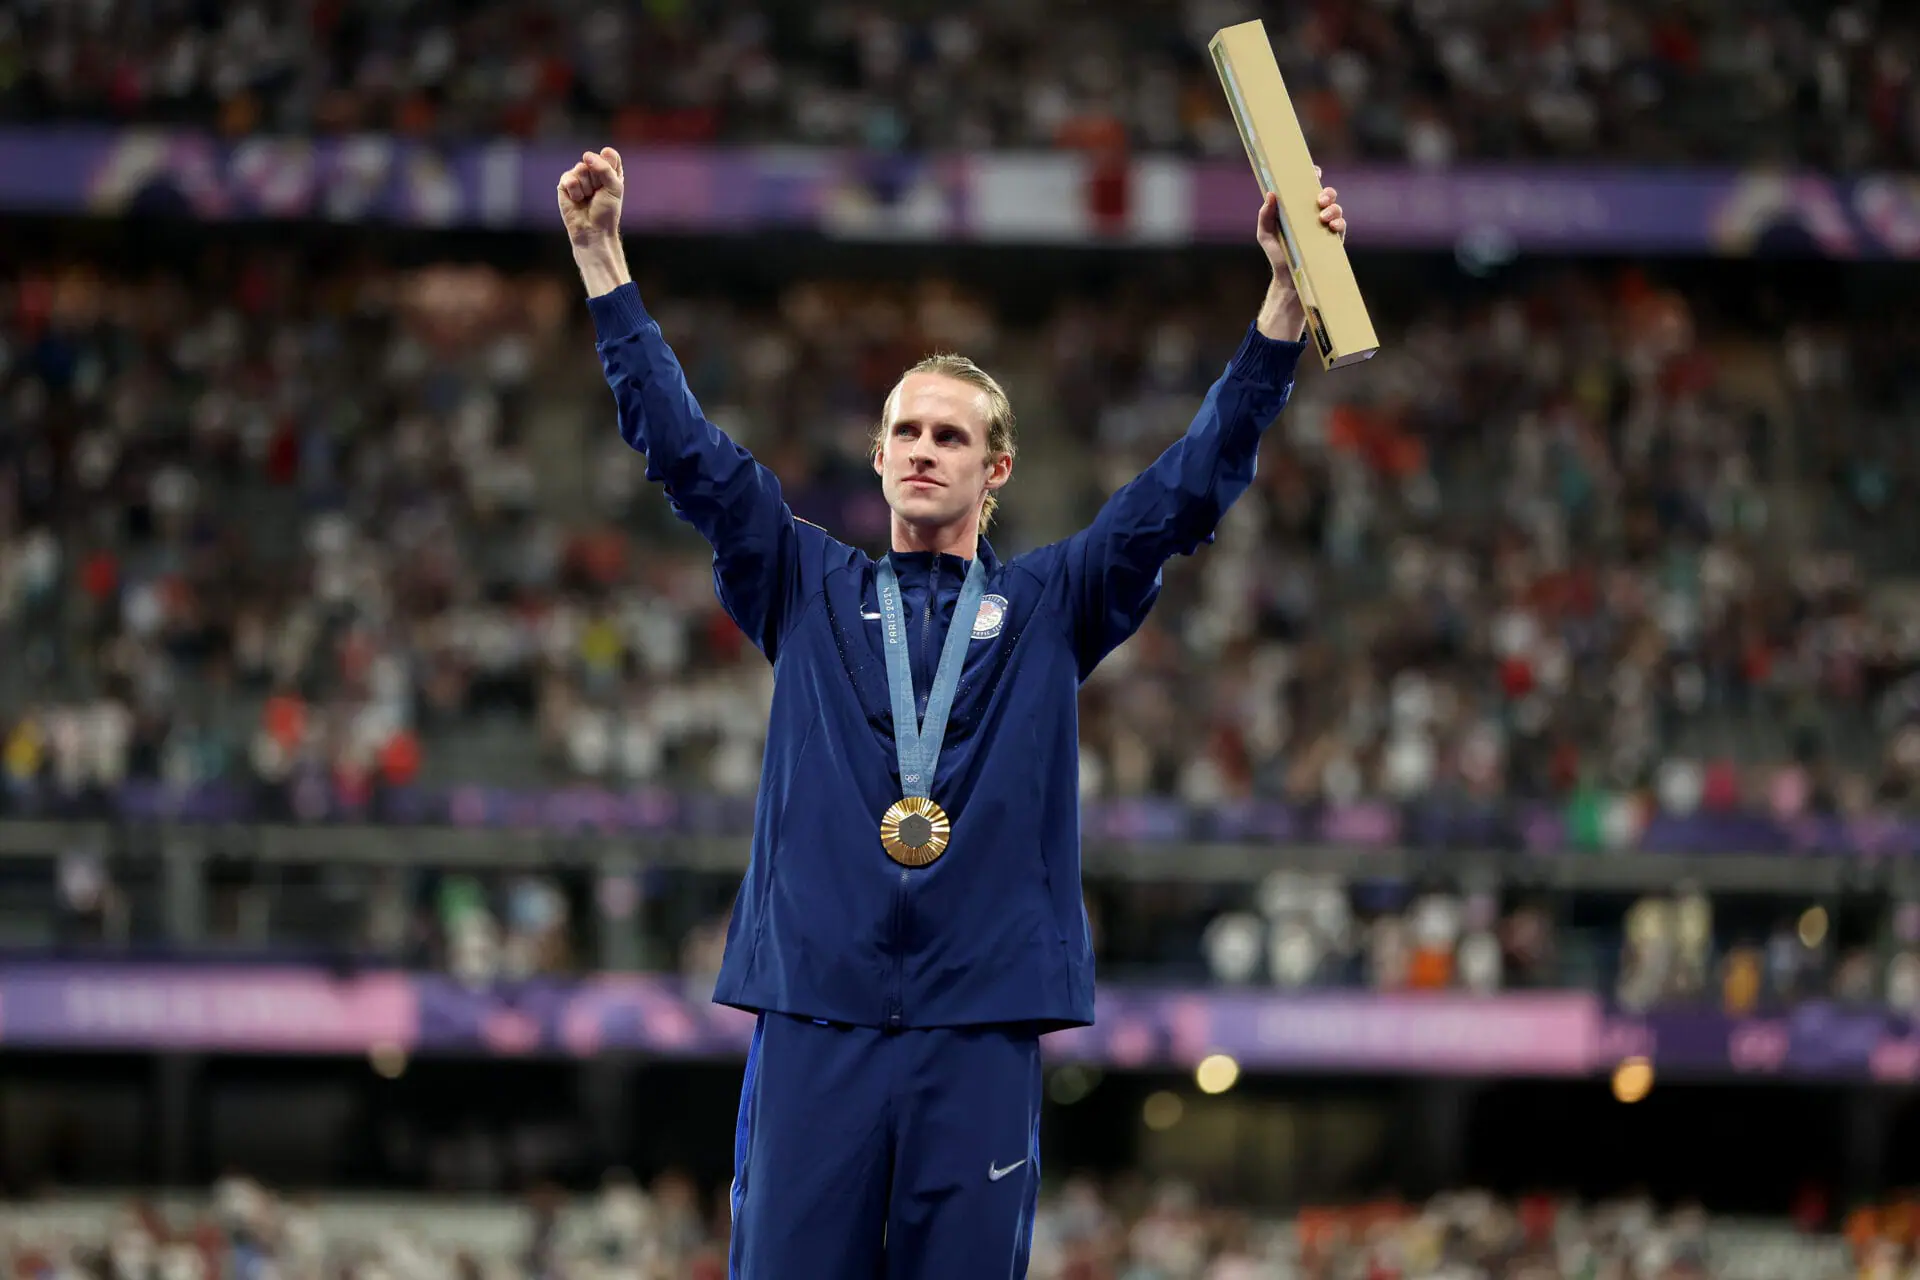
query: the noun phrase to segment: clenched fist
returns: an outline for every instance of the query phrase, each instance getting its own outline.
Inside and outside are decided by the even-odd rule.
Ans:
[[[558,204],[571,241],[576,250],[616,242],[620,222],[624,188],[622,159],[617,151],[608,146],[597,153],[584,152],[580,161],[562,175],[557,186]]]

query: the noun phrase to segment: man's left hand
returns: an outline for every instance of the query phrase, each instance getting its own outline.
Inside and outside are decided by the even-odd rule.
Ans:
[[[1295,294],[1292,274],[1279,224],[1279,202],[1277,194],[1267,193],[1263,201],[1257,223],[1257,239],[1271,265],[1273,280],[1256,325],[1266,337],[1298,340],[1305,330],[1305,316]],[[1325,234],[1336,234],[1344,241],[1348,223],[1337,200],[1337,190],[1324,186],[1318,194],[1319,220]],[[1321,169],[1315,166],[1316,177],[1321,176]]]
[[[1290,272],[1284,243],[1279,224],[1279,197],[1273,193],[1267,193],[1261,207],[1257,224],[1257,239],[1267,257],[1277,279],[1290,280]],[[1337,189],[1328,186],[1322,188],[1317,197],[1320,224],[1344,241],[1347,230],[1347,222],[1342,208],[1337,202]],[[1315,166],[1315,177],[1321,177],[1321,167]]]

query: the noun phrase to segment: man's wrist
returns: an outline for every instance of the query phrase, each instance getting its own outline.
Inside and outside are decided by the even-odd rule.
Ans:
[[[616,236],[587,246],[575,246],[574,256],[589,298],[600,297],[632,281],[623,247]]]
[[[1304,310],[1301,306],[1290,275],[1276,271],[1272,279],[1256,321],[1256,327],[1263,336],[1273,340],[1298,341],[1303,337],[1306,327]]]
[[[1274,388],[1289,385],[1293,380],[1297,363],[1306,348],[1304,342],[1286,338],[1277,339],[1260,332],[1256,325],[1245,334],[1228,367],[1229,375],[1247,383]]]

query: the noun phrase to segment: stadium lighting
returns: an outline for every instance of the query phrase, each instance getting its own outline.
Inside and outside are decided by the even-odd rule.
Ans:
[[[1822,906],[1813,906],[1806,910],[1800,918],[1798,925],[1798,936],[1804,947],[1810,950],[1818,948],[1825,939],[1829,928],[1829,916]]]
[[[1617,1100],[1626,1104],[1635,1103],[1645,1098],[1651,1089],[1654,1077],[1651,1063],[1645,1057],[1631,1057],[1621,1062],[1615,1070],[1612,1080],[1613,1093]]]
[[[380,1043],[372,1046],[369,1051],[369,1061],[375,1073],[388,1080],[398,1079],[406,1070],[408,1063],[407,1054],[401,1046],[391,1043]]]
[[[1184,1105],[1178,1096],[1168,1091],[1158,1091],[1146,1099],[1143,1109],[1143,1120],[1148,1129],[1158,1132],[1170,1129],[1180,1121],[1184,1110]]]
[[[1204,1093],[1212,1095],[1223,1093],[1233,1087],[1237,1080],[1240,1072],[1237,1062],[1230,1056],[1223,1054],[1213,1054],[1202,1060],[1196,1068],[1195,1078],[1198,1088]]]

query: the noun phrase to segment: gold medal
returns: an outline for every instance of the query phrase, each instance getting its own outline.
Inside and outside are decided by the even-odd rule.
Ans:
[[[923,867],[938,859],[946,849],[950,833],[950,820],[942,808],[928,797],[907,796],[891,805],[880,820],[880,838],[887,855],[902,866]]]

